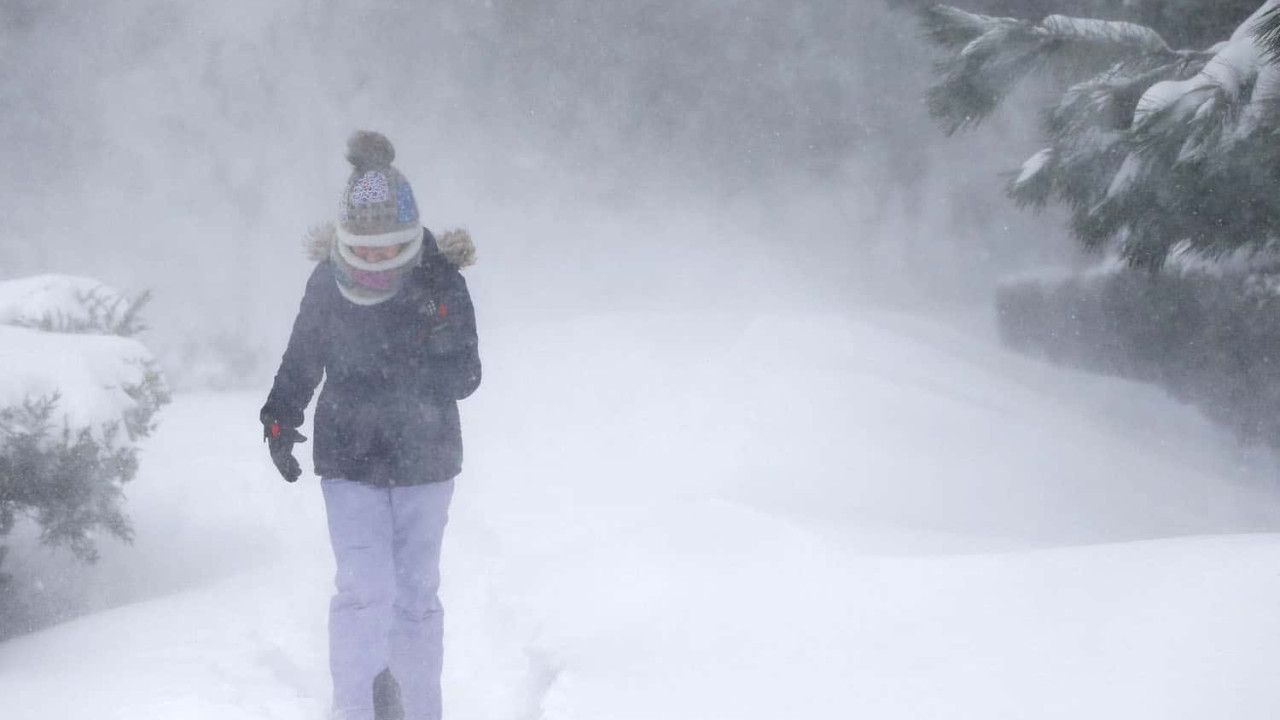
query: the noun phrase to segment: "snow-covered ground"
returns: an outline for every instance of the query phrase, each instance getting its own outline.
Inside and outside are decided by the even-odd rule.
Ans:
[[[922,319],[871,313],[857,316],[599,316],[536,326],[488,328],[483,346],[486,384],[463,408],[469,459],[455,499],[445,558],[447,625],[446,712],[450,718],[523,720],[846,718],[1275,718],[1280,711],[1280,606],[1280,490],[1266,456],[1244,451],[1194,413],[1146,387],[1046,367]],[[108,547],[94,574],[101,612],[0,645],[0,714],[7,720],[320,720],[326,711],[325,612],[332,568],[315,480],[288,486],[277,477],[260,442],[256,394],[180,395],[164,413],[128,495],[138,531],[135,548]]]

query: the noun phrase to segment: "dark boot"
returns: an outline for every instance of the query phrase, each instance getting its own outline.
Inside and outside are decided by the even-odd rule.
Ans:
[[[404,712],[401,704],[400,689],[398,683],[388,668],[383,670],[375,677],[372,688],[375,714],[375,720],[403,720]]]

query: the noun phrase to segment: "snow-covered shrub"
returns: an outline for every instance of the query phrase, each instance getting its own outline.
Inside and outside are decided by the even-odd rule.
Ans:
[[[998,322],[1003,340],[1013,348],[1083,369],[1157,383],[1247,440],[1258,441],[1280,448],[1280,268],[1187,268],[1155,274],[1116,266],[1091,273],[1058,278],[1029,277],[1008,281],[998,290]]]
[[[7,534],[21,517],[37,522],[44,543],[70,549],[76,556],[89,561],[96,557],[95,536],[102,532],[126,541],[131,538],[131,528],[122,507],[122,488],[138,471],[137,443],[153,431],[155,412],[169,400],[166,385],[148,350],[132,336],[142,329],[137,315],[147,296],[130,301],[105,285],[89,279],[51,275],[0,283],[0,433],[0,536]]]

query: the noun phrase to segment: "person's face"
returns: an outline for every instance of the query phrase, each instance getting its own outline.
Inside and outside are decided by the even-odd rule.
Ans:
[[[395,258],[407,247],[408,242],[396,245],[381,247],[357,246],[349,246],[351,251],[356,257],[365,262],[375,263],[389,260]]]

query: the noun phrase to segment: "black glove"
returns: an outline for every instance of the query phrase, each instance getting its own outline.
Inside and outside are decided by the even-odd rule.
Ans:
[[[294,428],[284,427],[277,421],[264,421],[264,441],[268,443],[271,458],[277,469],[285,480],[291,483],[296,481],[301,476],[301,470],[299,464],[292,453],[294,444],[308,440]]]

